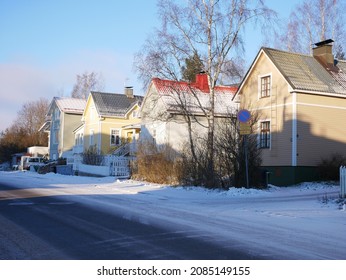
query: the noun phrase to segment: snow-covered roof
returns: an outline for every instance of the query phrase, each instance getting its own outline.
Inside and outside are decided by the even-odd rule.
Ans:
[[[193,114],[204,114],[203,110],[208,111],[211,107],[211,102],[209,86],[207,84],[206,75],[195,83],[190,83],[182,81],[162,80],[164,79],[155,78],[152,80],[152,84],[165,104],[167,111],[178,114],[182,112],[182,107],[190,113]],[[215,115],[226,115],[233,111],[235,104],[232,100],[237,88],[233,86],[214,86],[215,100]]]
[[[78,114],[82,115],[86,104],[86,100],[84,99],[73,98],[67,97],[54,97],[49,107],[48,114],[46,115],[51,115],[52,113],[53,103],[54,105],[54,102],[61,112],[76,114]]]

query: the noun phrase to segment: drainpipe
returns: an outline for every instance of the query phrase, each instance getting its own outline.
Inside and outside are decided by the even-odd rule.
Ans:
[[[296,105],[297,99],[296,92],[292,92],[292,139],[292,166],[297,166],[297,103]]]

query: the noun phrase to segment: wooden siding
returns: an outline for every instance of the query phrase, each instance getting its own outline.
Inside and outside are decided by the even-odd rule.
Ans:
[[[156,135],[155,140],[157,146],[168,145],[176,152],[181,152],[184,147],[188,147],[189,143],[189,135],[188,126],[183,116],[178,114],[174,115],[169,115],[166,110],[166,107],[161,98],[158,98],[158,93],[154,86],[151,87],[144,100],[141,113],[142,121],[142,126],[140,139],[143,141],[153,142],[153,134],[155,129]],[[205,136],[208,130],[202,124],[206,125],[207,121],[205,117],[198,117],[198,122],[193,122],[192,127],[193,136]],[[216,118],[214,122],[218,122],[222,118]]]
[[[111,146],[110,137],[111,129],[119,129],[121,133],[120,137],[126,139],[128,130],[123,128],[124,126],[136,124],[140,124],[140,119],[137,117],[133,117],[132,112],[135,111],[139,112],[139,107],[136,105],[133,109],[129,111],[125,118],[113,117],[107,117],[101,118],[98,114],[93,100],[90,95],[86,107],[84,114],[85,127],[84,130],[84,150],[88,149],[90,145],[90,131],[93,130],[94,132],[94,143],[99,150],[104,154],[107,154],[114,150],[115,146]],[[133,128],[134,135],[138,134],[137,130]]]
[[[334,153],[338,153],[346,156],[346,126],[345,122],[346,118],[346,99],[329,96],[306,94],[299,93],[297,96],[297,119],[298,117],[297,128],[298,137],[297,146],[297,161],[298,165],[315,166],[320,162],[322,158],[327,158]]]
[[[63,130],[62,133],[61,137],[63,138],[61,144],[63,145],[59,148],[61,149],[61,153],[63,152],[72,150],[73,147],[75,143],[75,140],[73,132],[75,128],[81,125],[81,115],[73,114],[62,113],[63,116],[61,125]]]
[[[271,149],[262,149],[262,166],[268,166],[275,165],[290,166],[292,163],[292,107],[292,95],[289,91],[289,86],[283,77],[277,69],[263,52],[258,58],[242,87],[240,94],[240,100],[241,108],[249,109],[258,120],[258,124],[257,133],[259,133],[259,122],[265,120],[271,122]],[[259,98],[259,78],[267,75],[271,75],[271,97]]]

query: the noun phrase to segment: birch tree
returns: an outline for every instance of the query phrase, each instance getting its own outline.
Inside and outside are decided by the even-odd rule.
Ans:
[[[76,81],[73,88],[71,95],[71,97],[76,98],[78,98],[87,99],[89,95],[90,91],[95,90],[95,91],[99,91],[103,90],[104,86],[103,78],[101,74],[93,72],[87,73],[89,72],[85,72],[79,76],[79,73],[76,77]]]
[[[311,54],[313,44],[328,39],[333,39],[339,49],[346,44],[344,25],[345,27],[345,17],[343,12],[345,9],[345,2],[338,0],[306,0],[297,5],[293,12],[290,14],[286,29],[282,36],[283,47],[290,51],[302,53]]]
[[[207,142],[206,146],[207,158],[207,173],[208,178],[206,185],[211,187],[214,183],[214,139],[215,117],[215,86],[220,84],[221,78],[229,72],[229,67],[235,59],[244,49],[243,36],[246,29],[251,24],[264,24],[274,16],[274,12],[266,7],[262,1],[234,0],[191,0],[178,4],[169,0],[160,0],[158,4],[158,11],[161,21],[161,25],[147,40],[142,49],[135,57],[135,66],[139,77],[143,82],[145,87],[149,85],[151,78],[156,77],[179,81],[181,77],[181,70],[186,59],[198,53],[204,66],[204,72],[208,74],[209,96],[209,106],[201,108],[207,121]],[[197,100],[195,104],[203,104]],[[184,108],[184,101],[180,104]]]

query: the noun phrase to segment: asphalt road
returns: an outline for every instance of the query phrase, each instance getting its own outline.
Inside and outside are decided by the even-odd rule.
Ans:
[[[259,259],[255,256],[231,249],[210,242],[208,236],[201,237],[192,233],[182,232],[142,223],[138,221],[124,218],[122,214],[106,209],[98,209],[90,205],[80,202],[72,196],[50,196],[29,198],[9,199],[4,194],[0,199],[0,259],[38,259],[43,260],[48,259],[59,260],[63,259],[70,260],[74,259],[81,260],[170,260],[235,259],[239,260],[248,259]],[[101,196],[94,198],[112,200],[116,205],[118,197],[114,196]],[[13,186],[1,184],[0,190],[10,190],[17,189]]]

